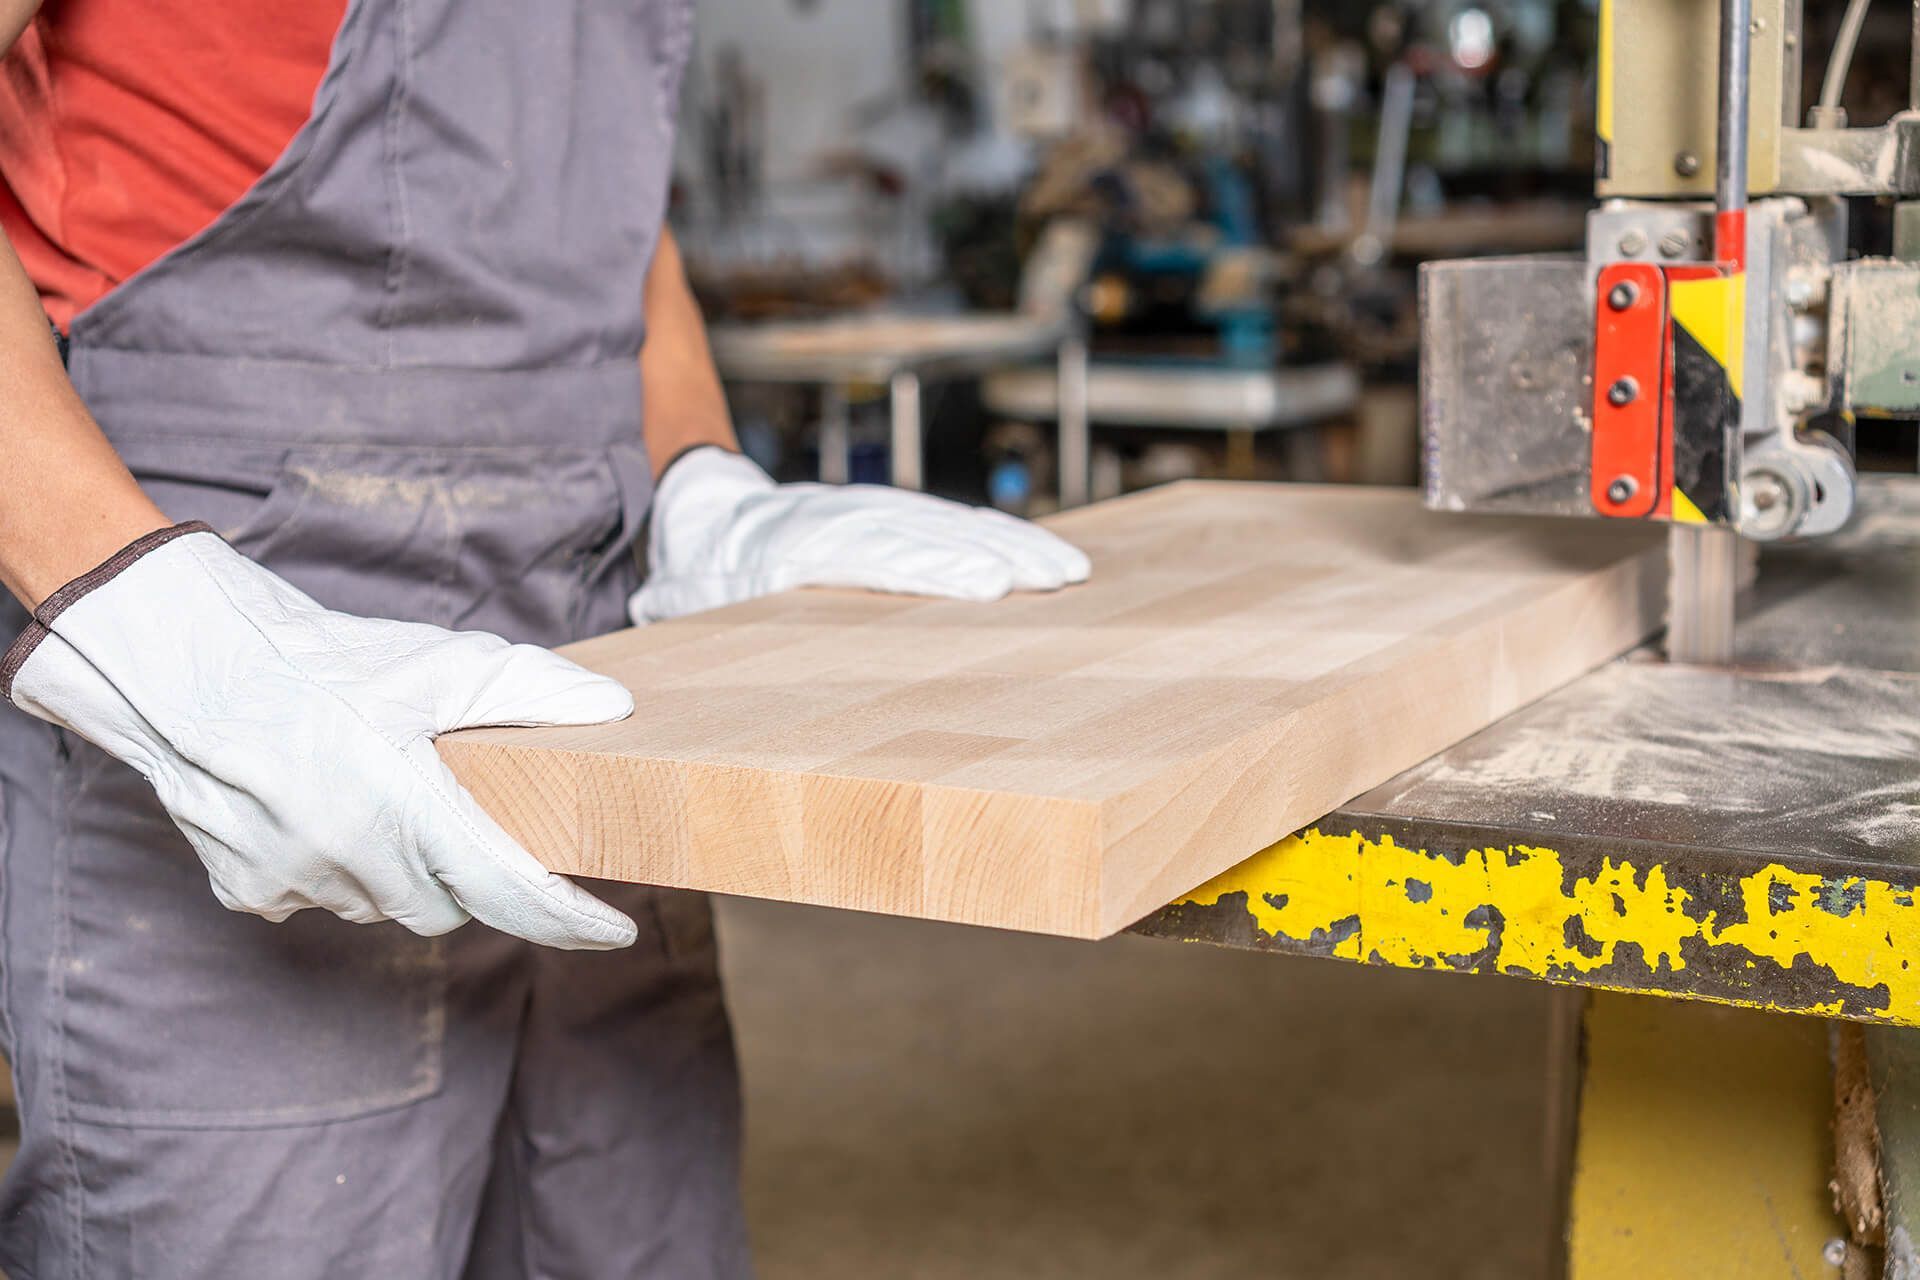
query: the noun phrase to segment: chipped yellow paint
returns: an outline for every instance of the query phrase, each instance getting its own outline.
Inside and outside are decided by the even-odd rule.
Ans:
[[[1894,1010],[1910,1016],[1920,1012],[1920,975],[1912,966],[1920,956],[1920,930],[1916,929],[1912,890],[1856,877],[1833,880],[1775,865],[1742,881],[1740,891],[1746,919],[1711,928],[1710,936],[1716,944],[1733,945],[1786,966],[1803,954],[1831,969],[1840,980],[1858,987],[1889,986]]]
[[[1904,1023],[1920,1022],[1920,916],[1908,889],[1856,879],[1829,880],[1774,864],[1743,877],[1736,888],[1745,918],[1723,918],[1670,881],[1666,867],[1605,858],[1593,873],[1569,877],[1562,854],[1544,847],[1519,846],[1472,849],[1457,861],[1393,842],[1310,829],[1262,851],[1187,895],[1180,903],[1209,907],[1234,894],[1244,894],[1247,908],[1262,931],[1299,942],[1317,941],[1336,957],[1406,967],[1487,967],[1503,972],[1575,982],[1633,957],[1621,949],[1632,945],[1652,975],[1680,975],[1687,967],[1682,945],[1693,940],[1729,951],[1750,970],[1764,958],[1791,969],[1802,955],[1830,973],[1837,987],[1886,988],[1890,1001],[1876,1016]],[[1485,954],[1494,940],[1487,905],[1501,915],[1498,953]],[[1839,992],[1833,1001],[1806,1011],[1841,1013]],[[1777,1008],[1758,990],[1748,1004]],[[1593,986],[1620,986],[1617,973]]]

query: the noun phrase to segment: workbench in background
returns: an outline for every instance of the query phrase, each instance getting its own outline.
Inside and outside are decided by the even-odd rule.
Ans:
[[[974,376],[1051,357],[1055,364],[1057,422],[1061,507],[1079,506],[1088,501],[1089,447],[1086,406],[1087,354],[1085,343],[1066,318],[1015,312],[945,316],[874,312],[814,321],[716,326],[709,332],[716,366],[728,382],[811,384],[820,387],[823,405],[819,444],[819,479],[842,484],[850,478],[849,388],[862,384],[887,387],[890,413],[890,480],[896,488],[924,489],[922,392],[925,381]]]

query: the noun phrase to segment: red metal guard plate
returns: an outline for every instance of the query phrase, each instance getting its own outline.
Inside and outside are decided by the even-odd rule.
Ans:
[[[1601,269],[1597,282],[1593,425],[1591,445],[1590,499],[1597,514],[1623,518],[1643,518],[1653,513],[1661,491],[1659,480],[1661,407],[1664,398],[1667,296],[1664,277],[1657,265],[1615,262]],[[1611,300],[1617,289],[1632,296],[1626,307],[1616,309]],[[1622,403],[1614,404],[1615,386],[1632,390]],[[1616,486],[1629,491],[1616,502]]]

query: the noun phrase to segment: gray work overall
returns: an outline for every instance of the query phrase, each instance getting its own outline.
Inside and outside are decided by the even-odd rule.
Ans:
[[[590,885],[641,926],[631,951],[587,954],[539,950],[474,923],[438,940],[307,911],[280,925],[220,908],[195,855],[133,771],[9,706],[0,710],[0,1032],[18,1079],[24,1143],[0,1196],[0,1264],[13,1280],[518,1277],[691,1280],[747,1274],[737,1192],[738,1092],[706,901],[629,886]],[[553,644],[620,627],[650,485],[639,432],[643,284],[663,219],[678,81],[692,35],[686,0],[352,0],[309,121],[264,178],[216,223],[78,316],[71,335],[72,381],[133,470],[170,518],[199,518],[329,607]]]

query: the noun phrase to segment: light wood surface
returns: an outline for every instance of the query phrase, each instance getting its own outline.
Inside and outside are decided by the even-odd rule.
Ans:
[[[740,351],[792,357],[831,357],[880,354],[905,358],[949,351],[993,351],[1008,344],[1057,337],[1061,327],[1057,321],[1041,320],[1016,313],[933,316],[872,314],[809,322],[790,322],[723,328],[717,342]]]
[[[778,380],[886,379],[897,370],[955,373],[1044,356],[1055,351],[1068,333],[1061,319],[1014,312],[924,316],[876,312],[816,320],[747,325],[716,325],[709,334],[715,358],[724,376],[740,380]]]
[[[1504,519],[1426,513],[1411,490],[1188,482],[1070,512],[1047,522],[1092,555],[1093,580],[1075,589],[978,605],[842,592],[800,591],[570,647],[569,655],[635,689],[638,714],[614,727],[469,731],[441,739],[441,751],[487,809],[551,867],[564,872],[1087,937],[1106,936],[1300,826],[1645,638],[1658,624],[1665,561],[1659,531],[1626,522]]]

